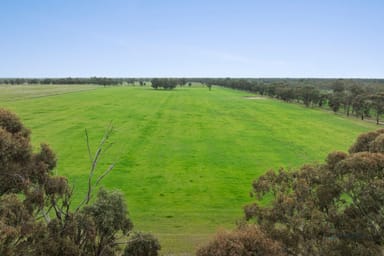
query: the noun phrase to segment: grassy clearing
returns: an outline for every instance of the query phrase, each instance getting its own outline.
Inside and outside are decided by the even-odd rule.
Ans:
[[[36,98],[50,96],[75,92],[87,90],[92,90],[98,88],[98,86],[88,85],[0,85],[0,102],[12,101],[21,100],[32,98]]]
[[[112,87],[47,97],[33,98],[15,101],[0,101],[2,107],[6,107],[16,112],[33,132],[33,142],[37,146],[39,142],[48,142],[57,153],[59,161],[57,173],[70,177],[76,193],[75,203],[81,200],[86,190],[86,181],[89,165],[83,128],[88,128],[92,146],[96,146],[110,120],[116,129],[111,139],[116,144],[104,157],[100,170],[113,161],[118,161],[115,170],[102,182],[105,187],[121,190],[126,196],[132,218],[138,229],[155,233],[161,239],[164,254],[190,252],[220,227],[232,227],[236,220],[242,217],[242,207],[253,200],[249,197],[252,180],[271,168],[277,169],[281,167],[294,168],[309,162],[321,162],[331,150],[346,150],[360,132],[376,129],[376,125],[346,118],[296,105],[269,99],[248,99],[243,96],[251,96],[244,92],[214,87],[211,92],[206,88],[195,86],[189,88],[178,88],[173,91],[153,90],[148,88],[130,87]],[[1,95],[5,88],[0,88]]]

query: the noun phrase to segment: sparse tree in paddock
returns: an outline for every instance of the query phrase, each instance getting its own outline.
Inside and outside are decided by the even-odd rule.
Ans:
[[[176,88],[178,82],[177,79],[159,78],[155,78],[151,80],[152,86],[155,89],[162,88],[166,90],[171,90],[175,88]]]
[[[161,83],[160,79],[156,78],[155,78],[151,80],[151,84],[152,88],[157,89],[160,87],[161,87]]]

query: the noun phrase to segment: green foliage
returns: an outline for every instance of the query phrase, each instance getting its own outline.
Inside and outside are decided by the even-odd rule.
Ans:
[[[179,82],[182,86],[185,83],[183,79],[181,82],[177,79],[163,78],[155,78],[151,80],[151,86],[155,89],[162,88],[166,90],[171,90],[175,88]]]
[[[329,97],[329,101],[328,103],[331,108],[333,112],[337,113],[341,107],[342,106],[343,94],[339,92],[334,94]]]
[[[335,81],[334,81],[331,86],[333,91],[336,93],[340,93],[344,92],[345,88],[345,81],[343,79],[339,79]]]
[[[369,96],[368,98],[370,99],[372,107],[375,110],[376,114],[376,123],[379,124],[380,118],[381,115],[384,114],[384,93],[380,93],[376,94],[370,95]]]
[[[133,83],[137,80],[133,78],[119,78],[97,77],[83,78],[73,77],[75,78],[69,77],[64,78],[40,78],[42,79],[36,78],[16,78],[4,79],[0,78],[0,84],[17,85],[24,85],[28,84],[33,85],[39,84],[50,85],[82,85],[86,84],[87,85],[91,84],[102,85],[106,86],[107,85],[113,85],[127,83]]]
[[[362,120],[363,120],[365,116],[370,116],[370,109],[372,104],[369,98],[367,95],[361,94],[353,98],[352,102],[352,106],[354,113],[355,111],[356,116],[360,116]]]
[[[65,217],[63,213],[68,209],[69,203],[70,191],[67,180],[63,177],[52,177],[52,171],[56,164],[56,159],[55,155],[47,145],[42,144],[39,152],[34,153],[30,144],[29,132],[15,115],[5,109],[0,109],[0,213],[0,236],[3,241],[0,246],[0,255],[41,255],[42,243],[47,240],[51,239],[49,230],[50,218],[50,211],[52,211],[57,222],[66,222]],[[44,218],[45,223],[37,220]]]
[[[336,152],[329,154],[325,164],[314,166],[306,165],[296,171],[286,171],[282,169],[278,172],[269,171],[253,182],[254,196],[259,200],[268,195],[273,197],[271,204],[267,206],[262,206],[258,202],[248,205],[245,209],[246,219],[254,219],[259,226],[271,238],[282,243],[289,255],[381,255],[382,247],[384,243],[384,172],[384,129],[360,135],[355,143],[350,149],[350,154]]]
[[[218,232],[214,240],[207,245],[198,249],[196,255],[199,256],[281,256],[286,255],[280,243],[272,240],[262,231],[256,225],[243,225],[233,232],[223,231]]]
[[[86,220],[88,226],[87,229],[91,229],[93,232],[93,239],[89,239],[89,237],[84,241],[85,243],[84,247],[93,249],[90,253],[94,255],[108,255],[104,251],[114,252],[117,248],[117,235],[121,234],[126,235],[133,228],[133,224],[127,216],[128,213],[122,194],[117,192],[109,192],[101,188],[97,194],[97,198],[93,204],[85,206],[80,212],[80,221]]]
[[[124,250],[123,256],[155,256],[159,255],[158,252],[159,251],[161,247],[158,241],[154,236],[150,234],[138,233],[134,233],[130,236],[130,240],[128,241],[126,246]]]

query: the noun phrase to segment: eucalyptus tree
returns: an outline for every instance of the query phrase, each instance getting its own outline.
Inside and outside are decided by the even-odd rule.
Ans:
[[[74,189],[69,184],[66,177],[53,175],[53,171],[56,165],[56,156],[47,144],[42,144],[37,152],[33,150],[30,140],[30,131],[20,122],[19,118],[9,111],[0,108],[0,255],[99,255],[114,255],[118,253],[122,244],[128,244],[130,239],[129,235],[133,227],[123,195],[117,192],[109,192],[102,189],[98,192],[95,201],[91,200],[95,186],[112,170],[114,163],[101,173],[97,172],[96,167],[102,152],[108,144],[108,139],[113,127],[107,129],[95,153],[88,147],[91,164],[86,194],[83,201],[76,207],[71,206]],[[140,248],[146,244],[140,243],[134,248]],[[153,253],[157,253],[159,247],[153,249]]]

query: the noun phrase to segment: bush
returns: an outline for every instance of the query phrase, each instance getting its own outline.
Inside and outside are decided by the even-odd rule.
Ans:
[[[208,244],[208,245],[198,249],[196,256],[270,256],[276,256],[285,255],[280,244],[269,237],[255,225],[245,225],[240,227],[234,231],[221,231],[216,235],[215,239]]]
[[[161,248],[161,247],[158,241],[154,236],[150,234],[138,233],[134,233],[128,242],[126,247],[125,248],[123,256],[157,256],[158,252]]]

